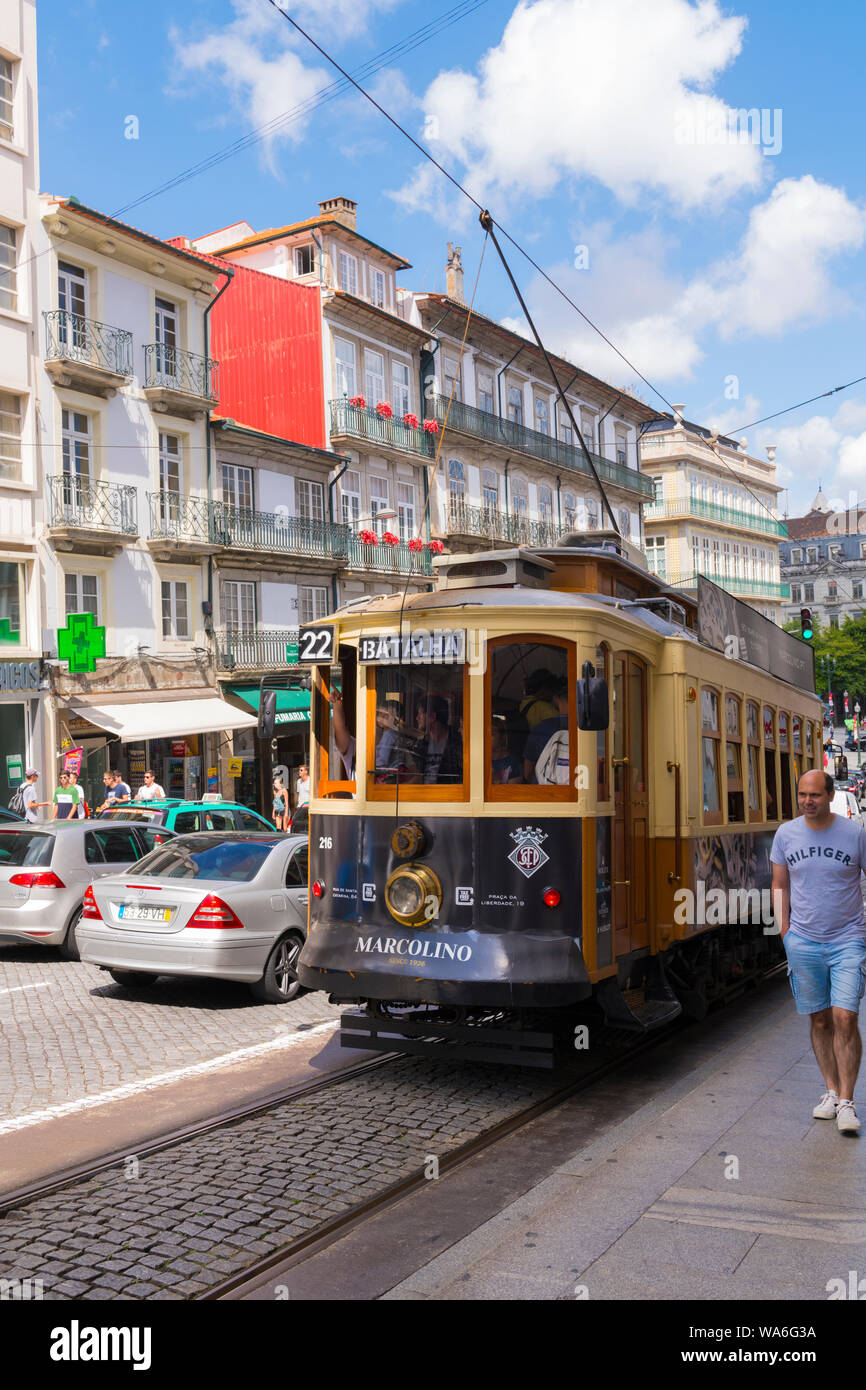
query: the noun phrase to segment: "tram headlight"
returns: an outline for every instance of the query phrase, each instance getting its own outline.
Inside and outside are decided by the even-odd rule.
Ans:
[[[442,902],[442,886],[438,877],[427,865],[411,863],[397,868],[388,879],[385,889],[385,902],[391,916],[402,925],[413,926],[432,920],[437,916]]]

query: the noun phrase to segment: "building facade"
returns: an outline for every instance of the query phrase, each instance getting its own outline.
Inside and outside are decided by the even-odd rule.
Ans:
[[[774,450],[770,449],[766,462],[748,455],[744,445],[685,421],[679,413],[649,423],[640,438],[640,464],[645,479],[653,486],[652,498],[644,511],[644,546],[650,569],[676,587],[695,589],[698,575],[703,574],[772,621],[784,621],[791,590],[780,574],[780,547],[786,535],[785,523],[777,517],[777,498],[781,489],[775,482]]]
[[[866,534],[858,529],[861,505],[844,512],[834,512],[820,489],[806,516],[788,520],[788,538],[781,546],[782,575],[790,584],[790,601],[784,612],[784,621],[799,621],[801,607],[810,607],[816,625],[826,628],[840,628],[848,618],[862,618],[866,611]]]

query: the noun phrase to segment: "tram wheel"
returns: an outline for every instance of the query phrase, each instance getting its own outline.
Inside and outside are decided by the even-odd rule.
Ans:
[[[292,934],[281,939],[273,948],[268,959],[262,978],[250,986],[253,996],[263,1002],[278,1004],[290,1002],[299,996],[303,988],[297,975],[297,963],[304,943],[300,936]]]

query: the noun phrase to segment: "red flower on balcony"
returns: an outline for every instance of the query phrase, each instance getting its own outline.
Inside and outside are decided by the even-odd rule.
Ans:
[[[358,395],[349,399],[350,406],[361,408],[366,408],[366,400],[364,396]]]
[[[375,532],[369,529],[362,529],[359,533],[359,540],[366,545],[378,545],[378,538]]]
[[[413,413],[409,412],[403,415],[403,423],[410,429],[417,430],[419,426],[419,422],[418,417]]]
[[[408,549],[413,552],[420,552],[424,547],[423,541],[417,537],[413,537],[408,542]]]
[[[425,419],[423,425],[423,430],[430,434],[437,434],[439,431],[439,427],[438,422],[434,419]]]
[[[390,546],[394,546],[399,544],[399,537],[395,534],[389,531],[385,531],[381,537],[382,543],[386,544]]]
[[[444,545],[442,541],[438,539],[433,539],[428,543],[428,547],[431,552],[435,554],[440,554],[444,552]]]
[[[393,410],[389,403],[381,401],[376,404],[375,411],[382,419],[390,419],[393,415]]]

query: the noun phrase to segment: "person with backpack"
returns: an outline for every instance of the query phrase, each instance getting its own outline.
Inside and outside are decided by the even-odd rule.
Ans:
[[[36,801],[38,793],[36,785],[39,775],[37,771],[31,769],[26,772],[25,780],[16,790],[9,804],[9,809],[15,814],[21,815],[28,823],[35,823],[39,818],[37,813],[40,808],[47,807],[50,803]]]
[[[554,682],[552,691],[557,713],[554,717],[539,721],[533,728],[527,740],[523,755],[525,780],[529,783],[554,785],[568,783],[570,778],[569,731],[569,703],[568,680],[564,677]]]

